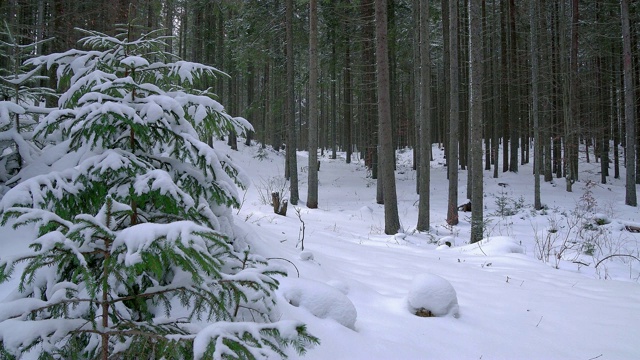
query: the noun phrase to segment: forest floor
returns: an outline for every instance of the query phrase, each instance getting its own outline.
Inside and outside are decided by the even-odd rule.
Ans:
[[[640,355],[640,233],[627,231],[640,225],[640,209],[624,205],[624,167],[620,179],[609,178],[607,184],[600,184],[599,163],[580,161],[580,180],[573,185],[573,193],[566,192],[564,178],[542,184],[542,201],[546,210],[534,211],[532,164],[521,165],[518,173],[500,173],[496,180],[490,171],[484,171],[485,241],[469,246],[470,213],[460,212],[460,223],[452,227],[445,223],[448,189],[442,151],[434,146],[434,160],[431,165],[431,232],[416,232],[418,195],[415,190],[416,173],[411,168],[412,150],[397,151],[397,194],[402,231],[395,235],[384,235],[384,208],[376,203],[376,183],[359,158],[346,165],[343,152],[334,160],[322,155],[319,176],[319,208],[311,210],[304,205],[307,192],[307,152],[298,152],[301,203],[290,207],[286,216],[275,215],[269,203],[273,190],[287,195],[288,184],[283,179],[285,153],[238,143],[239,151],[231,151],[220,141],[214,145],[242,167],[254,184],[242,194],[242,208],[234,209],[236,230],[256,251],[286,269],[289,276],[281,279],[279,294],[281,319],[297,319],[306,323],[310,332],[321,340],[321,344],[309,350],[304,359],[330,360],[507,359],[639,359]],[[435,274],[449,282],[457,293],[458,316],[420,317],[413,314],[406,300],[416,275]],[[25,249],[32,230],[0,228],[0,247],[5,254]],[[459,188],[460,205],[466,202],[466,171],[460,171]],[[15,284],[0,284],[0,295]],[[290,359],[300,358],[292,351]],[[448,240],[452,247],[440,245]]]
[[[284,154],[241,145],[239,152],[229,152],[253,180],[254,186],[247,190],[237,221],[246,223],[247,234],[258,250],[269,257],[285,258],[296,265],[282,261],[290,276],[282,281],[285,290],[295,286],[308,292],[308,307],[287,304],[289,290],[283,292],[282,317],[303,320],[322,343],[308,352],[307,359],[640,359],[640,262],[632,257],[611,255],[632,255],[640,258],[640,234],[627,231],[626,226],[640,226],[640,209],[624,205],[624,167],[620,179],[608,178],[609,184],[600,184],[599,163],[581,161],[580,179],[568,194],[564,178],[541,184],[543,211],[534,211],[532,164],[521,165],[518,173],[500,173],[496,180],[490,171],[484,171],[484,211],[486,222],[486,239],[479,245],[468,245],[470,234],[470,213],[460,212],[460,223],[452,228],[446,224],[448,185],[442,151],[434,146],[434,160],[431,165],[431,233],[416,232],[418,195],[415,190],[416,173],[411,168],[412,150],[397,151],[397,190],[402,233],[392,236],[384,235],[384,208],[376,203],[376,184],[358,157],[347,165],[342,152],[335,161],[322,155],[319,176],[319,209],[306,209],[308,153],[298,152],[301,202],[295,207],[290,206],[286,217],[273,214],[271,207],[263,201],[273,191],[286,191],[284,179]],[[459,317],[424,318],[413,315],[406,302],[414,277],[426,273],[438,275],[450,282],[457,294]],[[340,312],[317,313],[318,304],[331,301],[330,291],[317,281],[341,290],[355,307],[358,317],[352,330],[333,320],[315,316],[340,319]],[[466,202],[466,171],[460,171],[459,188],[460,205]],[[451,248],[437,245],[446,241],[453,243]]]

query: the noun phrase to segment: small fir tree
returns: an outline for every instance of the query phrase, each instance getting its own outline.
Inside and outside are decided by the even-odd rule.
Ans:
[[[286,356],[283,347],[291,345],[300,353],[319,340],[307,333],[304,325],[297,322],[276,322],[274,291],[278,284],[274,277],[283,273],[249,250],[248,245],[234,238],[230,207],[239,205],[236,185],[242,187],[249,181],[230,160],[199,139],[201,135],[216,136],[232,130],[242,134],[250,125],[228,115],[206,90],[198,91],[195,86],[220,73],[210,66],[182,61],[171,61],[171,56],[160,51],[166,47],[163,39],[149,34],[130,41],[131,28],[114,37],[87,30],[81,46],[90,50],[71,50],[30,60],[32,66],[56,66],[61,88],[69,89],[60,96],[59,109],[51,112],[36,128],[37,136],[47,140],[50,169],[61,169],[27,179],[8,192],[0,204],[4,225],[12,218],[17,226],[35,223],[39,236],[31,245],[31,253],[0,260],[0,281],[8,280],[18,262],[26,263],[17,289],[0,304],[0,340],[5,356],[19,357],[26,352],[39,352],[43,358],[231,358],[251,359]]]
[[[14,35],[7,23],[3,22],[0,32],[0,58],[7,67],[0,67],[0,187],[0,195],[5,192],[4,186],[12,186],[19,182],[19,178],[13,178],[23,167],[31,163],[39,154],[39,148],[32,140],[33,129],[40,116],[47,113],[47,109],[40,105],[45,96],[52,96],[52,90],[38,86],[38,83],[47,78],[40,75],[42,67],[24,64],[46,40],[26,43]]]

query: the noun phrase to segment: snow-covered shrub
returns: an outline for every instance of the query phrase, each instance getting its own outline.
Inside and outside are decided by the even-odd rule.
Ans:
[[[288,193],[289,185],[288,181],[285,177],[281,176],[275,176],[265,179],[261,179],[259,184],[255,185],[258,192],[259,199],[261,204],[266,205],[273,205],[272,198],[272,193],[277,193],[280,195],[280,199],[284,199],[288,198]]]
[[[354,330],[357,317],[357,312],[355,306],[343,292],[337,288],[317,281],[301,279],[288,279],[282,286],[281,290],[284,298],[293,306],[304,308],[316,317],[333,319],[344,326]]]
[[[438,317],[452,315],[450,316],[459,317],[459,309],[456,292],[452,285],[446,279],[434,274],[419,274],[413,279],[407,299],[409,308],[412,313],[424,317]]]
[[[115,38],[87,30],[87,37],[81,40],[84,50],[71,50],[30,60],[33,65],[57,66],[59,80],[68,90],[60,97],[59,108],[47,115],[36,129],[37,135],[55,144],[46,149],[50,156],[58,157],[50,169],[62,168],[28,179],[9,191],[0,203],[3,225],[13,218],[16,225],[35,224],[39,236],[31,245],[32,252],[0,261],[0,282],[9,279],[17,262],[27,263],[16,290],[0,304],[0,341],[3,353],[18,357],[29,350],[53,358],[252,358],[285,357],[283,347],[291,345],[300,353],[318,340],[307,333],[304,325],[297,322],[273,323],[277,283],[273,275],[284,275],[234,237],[230,207],[239,205],[237,187],[249,184],[239,168],[200,139],[236,130],[240,134],[246,125],[229,116],[207,91],[197,91],[195,86],[218,72],[202,64],[171,60],[159,50],[165,47],[163,40],[148,34],[130,42],[127,30]]]

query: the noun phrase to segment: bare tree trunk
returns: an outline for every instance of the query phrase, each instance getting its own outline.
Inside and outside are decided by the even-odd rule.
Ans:
[[[420,175],[419,190],[419,198],[417,231],[429,231],[430,227],[430,170],[431,148],[432,143],[431,138],[431,97],[430,84],[431,80],[430,59],[430,38],[429,15],[429,4],[428,0],[420,0],[419,24],[420,74],[420,108],[419,115],[420,128],[419,147],[420,151],[419,160],[419,171]]]
[[[470,149],[471,161],[469,170],[469,176],[471,176],[471,184],[472,188],[471,195],[472,216],[471,221],[471,235],[470,242],[474,243],[482,240],[483,234],[483,166],[482,162],[483,106],[483,82],[484,76],[483,72],[482,19],[482,0],[469,0],[469,32],[470,90],[470,102],[469,106],[470,114]]]
[[[531,43],[530,47],[531,51],[531,73],[532,95],[532,113],[534,132],[534,140],[535,144],[534,153],[534,208],[538,210],[542,209],[540,191],[540,173],[542,157],[541,154],[541,149],[543,142],[540,135],[539,126],[539,77],[538,32],[538,1],[530,1],[529,7],[530,15],[530,31],[531,35],[530,39]]]
[[[501,101],[500,109],[501,115],[502,134],[503,144],[503,172],[509,171],[509,164],[510,158],[509,154],[510,150],[510,142],[515,140],[510,139],[509,127],[514,126],[510,123],[509,110],[510,103],[509,90],[509,64],[508,59],[507,12],[507,0],[500,0],[500,20],[501,62],[500,64],[501,70],[500,97]]]
[[[420,117],[421,105],[421,91],[420,81],[421,77],[420,55],[421,51],[420,44],[422,33],[420,26],[421,9],[420,0],[412,0],[412,15],[413,37],[412,45],[413,67],[412,71],[413,79],[413,100],[414,110],[413,115],[416,120],[415,123],[415,145],[413,155],[413,167],[416,172],[416,193],[420,194],[421,171],[420,166],[420,161],[421,147],[420,149],[421,137],[420,131],[421,125]],[[420,216],[418,221],[420,223]]]
[[[331,146],[332,150],[330,158],[335,160],[337,157],[337,84],[336,61],[337,57],[336,44],[336,39],[337,35],[335,30],[332,26],[331,30],[331,48],[332,54],[330,62],[331,82],[330,88],[331,106]]]
[[[352,151],[353,146],[352,141],[352,106],[353,100],[352,91],[351,62],[351,42],[348,36],[344,39],[345,51],[345,65],[343,69],[344,93],[343,110],[344,132],[344,140],[346,160],[347,165],[351,163]],[[345,35],[350,33],[349,19],[346,19],[344,25]]]
[[[633,69],[631,53],[631,42],[628,0],[621,0],[621,16],[623,44],[623,63],[624,85],[624,92],[625,96],[624,100],[625,116],[625,127],[626,137],[625,141],[626,163],[626,187],[625,204],[631,206],[637,206],[635,157],[636,147],[636,137],[634,103],[635,99],[632,73]]]
[[[499,152],[500,126],[500,105],[503,100],[501,94],[501,89],[499,73],[499,65],[497,59],[495,62],[492,58],[491,67],[493,83],[491,87],[492,89],[492,97],[494,102],[493,111],[493,134],[492,147],[494,167],[493,168],[493,178],[499,178],[499,160],[500,156]],[[497,30],[494,30],[493,34],[491,35],[492,43],[490,48],[492,49],[498,44],[497,37],[499,34]],[[492,4],[493,10],[493,19],[499,19],[496,14],[497,5],[494,3]],[[498,57],[494,55],[491,57]]]
[[[285,28],[286,36],[286,108],[285,115],[287,127],[287,151],[290,186],[290,196],[289,203],[297,206],[299,198],[297,164],[297,154],[295,112],[294,85],[294,64],[293,41],[293,0],[286,0]]]
[[[310,27],[309,40],[309,131],[308,140],[309,144],[308,149],[309,153],[308,168],[308,184],[307,207],[314,209],[318,207],[318,159],[317,155],[318,139],[318,111],[319,113],[318,102],[318,9],[317,0],[309,0]]]
[[[570,171],[571,180],[571,184],[578,180],[578,158],[579,136],[578,129],[580,116],[578,103],[579,99],[578,88],[578,49],[579,13],[578,0],[572,0],[571,39],[570,70],[569,80],[570,80],[569,88],[570,96],[570,126],[573,128],[568,137],[571,156],[567,159]]]
[[[394,167],[395,161],[395,157],[391,156],[394,152],[392,137],[390,91],[388,48],[387,27],[387,0],[375,0],[376,36],[376,48],[378,97],[379,137],[380,145],[379,149],[380,169],[380,174],[378,182],[382,180],[385,215],[385,234],[391,235],[397,233],[400,229],[400,224],[398,214]]]
[[[521,100],[518,97],[518,71],[517,67],[516,24],[516,17],[515,0],[509,0],[508,7],[508,34],[509,38],[508,43],[508,74],[509,78],[508,87],[508,107],[510,135],[510,152],[509,171],[514,172],[518,172],[518,151],[520,147],[519,140],[519,127],[520,123],[519,114],[519,105],[516,103]],[[526,147],[526,144],[521,145]]]
[[[449,0],[441,0],[442,18],[443,46],[443,72],[444,92],[442,108],[443,106],[443,118],[442,122],[443,126],[443,142],[444,146],[446,163],[448,167],[451,165],[449,154],[450,126],[450,106],[449,102],[451,97],[450,92],[450,46],[449,41],[450,37],[449,33],[450,27],[450,19],[448,15],[449,9]],[[447,180],[449,175],[447,172]]]
[[[457,225],[459,221],[458,216],[458,164],[459,158],[458,140],[459,118],[459,85],[458,62],[458,5],[456,0],[449,0],[449,21],[450,19],[449,34],[450,64],[449,68],[450,92],[450,129],[448,159],[447,157],[449,185],[448,200],[447,223],[450,225]]]

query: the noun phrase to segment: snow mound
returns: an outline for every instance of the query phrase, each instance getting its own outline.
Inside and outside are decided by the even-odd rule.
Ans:
[[[303,251],[299,254],[299,258],[304,261],[310,261],[314,260],[314,256],[312,252],[308,251]]]
[[[351,329],[355,329],[355,323],[357,316],[357,312],[355,307],[348,297],[335,287],[317,281],[302,279],[287,279],[281,283],[280,290],[284,298],[293,306],[303,308],[307,310],[317,317],[324,319],[332,319],[346,327]]]
[[[508,254],[513,253],[525,253],[524,248],[516,242],[516,240],[510,237],[504,236],[499,236],[495,237],[490,237],[473,244],[471,244],[457,248],[460,252],[469,253],[476,255],[480,255],[491,256]]]
[[[339,280],[331,280],[326,283],[341,291],[341,292],[346,295],[349,293],[350,289],[349,285],[343,281]]]
[[[445,236],[438,240],[437,243],[439,245],[445,245],[449,247],[451,247],[455,246],[455,237],[453,236]]]
[[[421,316],[446,316],[450,315],[457,318],[459,315],[459,309],[456,292],[452,285],[445,279],[437,275],[431,274],[420,274],[413,279],[409,293],[407,298],[409,307],[412,313]]]

